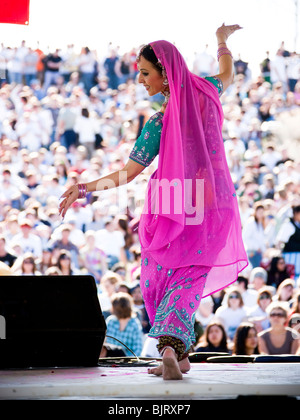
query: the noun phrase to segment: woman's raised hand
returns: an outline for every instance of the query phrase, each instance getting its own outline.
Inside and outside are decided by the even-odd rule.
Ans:
[[[217,29],[216,33],[218,40],[218,42],[222,42],[226,43],[226,42],[230,35],[231,35],[238,30],[242,29],[243,28],[239,25],[225,25],[225,23],[223,23],[223,25]]]

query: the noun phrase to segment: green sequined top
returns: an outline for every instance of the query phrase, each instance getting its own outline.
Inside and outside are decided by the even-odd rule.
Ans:
[[[134,146],[130,154],[129,158],[138,163],[146,167],[150,165],[157,155],[158,155],[159,151],[162,126],[163,112],[157,112],[147,121],[143,129],[141,134],[136,141]],[[211,82],[218,90],[220,97],[223,92],[223,87],[222,82],[219,78],[215,77],[206,77],[205,79]]]

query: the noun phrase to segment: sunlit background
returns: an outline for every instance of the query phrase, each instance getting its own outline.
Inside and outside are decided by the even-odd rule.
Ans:
[[[208,43],[210,53],[216,55],[215,30],[224,22],[228,24],[240,24],[244,29],[235,34],[230,40],[229,45],[236,58],[240,53],[242,60],[250,62],[250,67],[255,75],[258,71],[258,64],[264,59],[267,49],[273,56],[283,40],[287,50],[296,50],[300,53],[298,0],[180,0],[153,0],[149,1],[135,0],[31,0],[29,26],[6,24],[0,24],[0,38],[5,46],[18,46],[23,38],[29,46],[36,47],[38,40],[43,49],[65,48],[68,43],[73,43],[80,50],[83,45],[98,51],[99,59],[107,54],[109,42],[120,47],[120,52],[124,52],[145,43],[158,39],[164,39],[174,42],[189,62],[193,59],[193,53],[202,51]]]

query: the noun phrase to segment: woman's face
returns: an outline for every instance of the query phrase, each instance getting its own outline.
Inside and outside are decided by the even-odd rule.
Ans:
[[[250,328],[248,332],[247,339],[246,337],[245,345],[246,349],[253,350],[256,348],[258,343],[257,334],[254,328]]]
[[[259,297],[259,305],[262,309],[263,310],[265,311],[267,307],[271,302],[271,297],[270,299],[269,295],[262,293]]]
[[[138,82],[144,85],[150,97],[163,91],[163,81],[164,79],[162,75],[152,64],[152,63],[147,60],[142,56],[141,56],[138,63],[138,67],[139,73]]]
[[[288,286],[283,287],[280,294],[281,300],[286,301],[287,301],[292,298],[293,292],[293,287],[290,285],[286,285]]]
[[[278,271],[284,271],[285,267],[286,269],[285,260],[283,259],[279,259],[277,262],[277,267]]]
[[[286,320],[286,316],[284,312],[280,309],[279,308],[275,308],[271,311],[270,316],[270,320],[272,327],[281,326],[282,326],[285,324]]]
[[[71,262],[70,258],[66,255],[62,255],[64,256],[61,256],[59,260],[61,265],[61,267],[65,269],[70,267],[71,263]]]
[[[209,329],[208,338],[209,342],[215,346],[219,346],[223,337],[223,335],[222,331],[220,327],[216,325],[209,327]]]
[[[234,310],[240,307],[240,300],[239,296],[236,292],[232,292],[229,294],[228,301],[228,306]]]
[[[34,263],[32,259],[28,258],[26,258],[23,262],[23,269],[24,273],[33,273],[34,265]]]
[[[258,219],[262,219],[264,215],[264,209],[262,207],[258,207],[256,211],[256,216]]]

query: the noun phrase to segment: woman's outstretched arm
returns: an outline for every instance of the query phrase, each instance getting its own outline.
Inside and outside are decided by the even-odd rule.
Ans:
[[[112,173],[108,175],[86,184],[86,192],[102,191],[108,189],[114,188],[129,183],[146,168],[144,166],[136,162],[131,159],[129,159],[124,168],[118,171]],[[64,217],[68,209],[79,197],[79,192],[78,185],[73,185],[60,197],[65,199],[60,203],[59,208],[59,212],[62,217]]]

